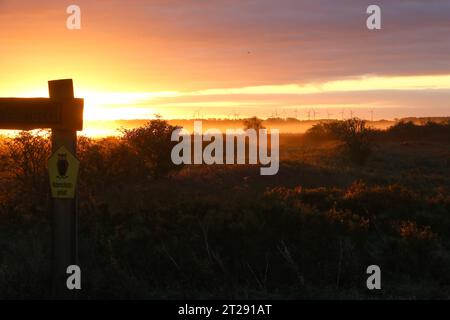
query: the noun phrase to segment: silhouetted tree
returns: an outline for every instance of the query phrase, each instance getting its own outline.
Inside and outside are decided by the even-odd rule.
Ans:
[[[263,120],[260,119],[255,116],[247,119],[246,119],[243,121],[245,129],[253,129],[257,131],[261,129],[265,129],[265,128],[262,124]]]

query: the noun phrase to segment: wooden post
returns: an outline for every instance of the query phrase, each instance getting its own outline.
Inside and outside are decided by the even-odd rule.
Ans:
[[[75,199],[52,199],[53,231],[53,292],[56,298],[70,298],[73,294],[67,289],[66,284],[67,275],[66,270],[69,265],[74,265],[78,264],[77,232],[77,213],[76,196]],[[73,80],[57,80],[48,82],[50,99],[62,103],[63,107],[62,114],[70,114],[66,109],[74,106],[67,102],[72,102],[74,98]],[[56,152],[60,147],[64,146],[76,157],[77,131],[74,129],[52,128],[52,153]]]
[[[53,156],[48,160],[52,162],[52,167],[49,171],[50,179],[68,179],[62,182],[51,182],[52,194],[53,235],[52,266],[53,283],[51,288],[56,298],[67,298],[75,296],[67,289],[66,281],[68,276],[66,272],[68,265],[78,265],[77,246],[77,226],[76,181],[79,167],[79,163],[76,159],[77,130],[83,130],[83,117],[84,99],[74,99],[73,81],[71,79],[48,81],[50,98],[0,98],[0,129],[27,130],[42,128],[52,128],[52,144]],[[59,157],[58,150],[62,150],[61,156],[65,156],[61,167],[53,161],[54,157]],[[60,170],[69,170],[71,176],[66,176],[66,172],[61,174]],[[72,164],[67,168],[69,158]],[[67,154],[71,153],[73,157]]]

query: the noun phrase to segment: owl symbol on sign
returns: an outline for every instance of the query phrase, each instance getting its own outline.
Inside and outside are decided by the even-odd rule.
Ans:
[[[58,178],[62,178],[63,179],[67,178],[67,172],[69,165],[68,161],[67,160],[67,154],[63,153],[65,154],[58,154],[57,168],[58,170],[59,175]]]

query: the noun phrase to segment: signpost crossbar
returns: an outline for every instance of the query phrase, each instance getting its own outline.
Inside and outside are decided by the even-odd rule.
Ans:
[[[0,98],[0,129],[21,130],[42,129],[46,128],[51,129],[65,129],[82,130],[83,116],[83,111],[84,99],[69,99],[65,101],[55,99],[43,98]]]

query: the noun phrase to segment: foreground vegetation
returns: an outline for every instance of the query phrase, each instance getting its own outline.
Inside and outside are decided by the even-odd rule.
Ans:
[[[170,164],[170,133],[174,128],[159,119],[141,128],[125,131],[121,137],[94,140],[79,138],[79,157],[81,161],[79,192],[79,229],[80,263],[83,271],[82,298],[275,298],[450,298],[450,181],[450,124],[425,124],[401,123],[386,131],[368,130],[363,123],[354,120],[316,126],[303,135],[281,135],[281,165],[279,174],[272,177],[259,176],[259,166],[200,166],[175,167]],[[45,134],[24,133],[15,138],[2,140],[0,151],[0,298],[49,298],[51,234],[48,181],[45,163],[51,149]],[[382,290],[374,292],[366,289],[366,267],[372,264],[380,265],[382,272]]]

